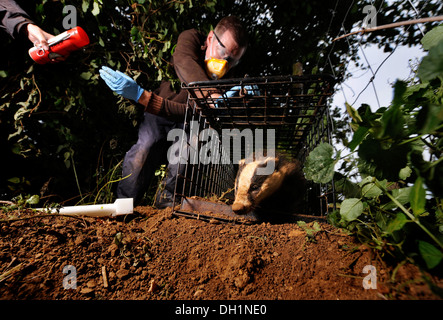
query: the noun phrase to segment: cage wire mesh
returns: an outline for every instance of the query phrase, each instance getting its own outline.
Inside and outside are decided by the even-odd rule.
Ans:
[[[286,76],[252,77],[190,83],[182,88],[188,90],[188,99],[187,110],[180,150],[180,168],[178,173],[174,198],[174,208],[188,197],[197,197],[208,198],[222,196],[226,199],[232,199],[238,160],[247,157],[251,151],[268,150],[272,148],[304,163],[309,153],[321,142],[331,142],[331,127],[328,104],[328,98],[333,94],[334,78],[329,75],[317,75],[313,76]],[[333,183],[329,185],[309,184],[305,197],[305,214],[323,215],[327,212],[329,204],[335,205]]]

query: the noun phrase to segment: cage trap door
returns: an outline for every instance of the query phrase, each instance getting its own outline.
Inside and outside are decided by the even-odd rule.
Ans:
[[[223,222],[228,222],[248,224],[262,221],[252,212],[245,215],[238,215],[233,212],[231,206],[223,203],[217,203],[191,197],[187,197],[182,199],[180,210],[177,210],[173,213],[178,215],[210,222],[214,221]]]

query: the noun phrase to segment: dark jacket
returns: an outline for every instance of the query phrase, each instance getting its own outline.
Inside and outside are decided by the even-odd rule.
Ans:
[[[180,81],[186,85],[195,81],[206,81],[210,80],[205,70],[204,64],[205,52],[206,48],[205,41],[207,36],[201,32],[194,29],[190,29],[183,32],[179,35],[176,47],[173,55],[172,62],[176,74]],[[161,116],[173,121],[183,121],[186,111],[187,96],[188,94],[187,90],[180,89],[176,92],[169,81],[163,81],[159,88],[150,94],[151,96],[147,106],[145,106],[145,111],[156,115]]]
[[[2,0],[0,3],[0,28],[7,32],[9,35],[15,39],[23,32],[23,27],[30,23],[34,24],[34,23],[26,12],[21,8],[18,5],[15,1],[11,0]]]

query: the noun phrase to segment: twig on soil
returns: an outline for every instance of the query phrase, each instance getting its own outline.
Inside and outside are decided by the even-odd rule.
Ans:
[[[65,217],[77,219],[82,221],[85,222],[85,220],[81,217],[70,215],[52,214],[44,214],[42,215],[38,215],[26,217],[18,218],[6,219],[2,219],[1,218],[0,223],[8,223],[17,221],[26,220],[37,218],[50,217]]]
[[[218,200],[220,200],[224,198],[228,193],[232,192],[235,188],[234,187],[229,189],[223,193],[222,194],[219,198]],[[225,199],[228,200],[230,199]]]
[[[9,270],[0,275],[0,282],[1,282],[7,279],[16,273],[17,273],[24,269],[25,267],[24,263],[22,262]]]
[[[13,205],[15,205],[15,203],[11,201],[0,200],[0,204]]]
[[[104,288],[108,288],[108,282],[106,270],[106,266],[102,266],[102,272],[103,280],[103,284]]]
[[[17,259],[15,256],[11,261],[6,267],[4,270],[6,270],[11,267],[11,266],[15,261]]]

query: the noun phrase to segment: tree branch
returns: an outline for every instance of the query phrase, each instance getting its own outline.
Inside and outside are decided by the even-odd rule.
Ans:
[[[419,19],[405,21],[379,26],[372,28],[364,28],[360,30],[349,33],[336,38],[333,41],[339,40],[352,35],[361,33],[362,34],[370,32],[378,31],[379,30],[398,27],[399,26],[415,24],[428,22],[443,21],[443,16],[438,16],[434,17],[431,17]]]

